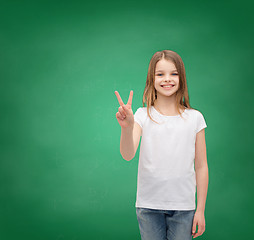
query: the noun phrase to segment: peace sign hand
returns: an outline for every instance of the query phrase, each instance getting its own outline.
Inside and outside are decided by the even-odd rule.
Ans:
[[[121,127],[126,128],[133,128],[134,124],[134,117],[133,112],[131,107],[132,103],[133,92],[131,89],[128,101],[126,105],[124,105],[124,104],[118,92],[119,91],[115,91],[115,93],[117,97],[118,101],[120,105],[119,109],[118,107],[118,112],[116,113],[116,117]]]

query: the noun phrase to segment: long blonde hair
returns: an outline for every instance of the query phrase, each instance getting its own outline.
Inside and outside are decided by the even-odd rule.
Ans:
[[[176,52],[169,50],[163,50],[161,51],[157,51],[152,57],[149,64],[147,76],[146,84],[143,95],[143,106],[144,108],[146,103],[147,107],[147,113],[150,119],[155,122],[150,115],[149,110],[153,105],[154,107],[154,103],[157,98],[157,91],[154,86],[155,74],[156,63],[162,59],[168,60],[174,63],[179,75],[179,88],[176,93],[176,98],[177,110],[181,117],[182,117],[180,110],[181,108],[182,110],[186,108],[192,109],[189,102],[189,98],[187,85],[185,69],[184,64],[181,58]]]

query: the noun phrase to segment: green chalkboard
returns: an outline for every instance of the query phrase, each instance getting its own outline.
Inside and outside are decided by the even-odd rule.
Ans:
[[[206,137],[209,172],[209,184],[206,207],[206,230],[200,239],[249,239],[252,235],[253,216],[252,191],[253,162],[252,131],[253,114],[252,105],[253,75],[252,71],[253,41],[253,3],[249,1],[156,1],[73,1],[4,1],[0,5],[0,49],[1,103],[0,196],[0,240],[78,240],[84,239],[107,240],[141,240],[135,209],[138,154],[129,162],[124,160],[120,153],[120,141],[121,129],[115,116],[119,106],[114,90],[120,93],[123,101],[127,102],[130,91],[133,90],[133,111],[142,106],[142,98],[150,59],[155,52],[165,49],[176,51],[184,60],[191,106],[200,110],[205,117],[207,124]]]

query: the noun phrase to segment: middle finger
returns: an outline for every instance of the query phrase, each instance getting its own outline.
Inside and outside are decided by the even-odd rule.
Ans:
[[[124,104],[121,98],[119,93],[117,92],[119,91],[115,91],[116,96],[121,107],[123,104]]]

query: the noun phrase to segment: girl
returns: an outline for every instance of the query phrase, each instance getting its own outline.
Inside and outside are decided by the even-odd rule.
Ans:
[[[176,52],[168,50],[155,52],[150,61],[143,97],[143,106],[137,109],[134,115],[131,107],[132,103],[133,91],[130,92],[128,103],[124,104],[118,92],[114,91],[120,104],[116,117],[121,128],[120,153],[125,160],[130,161],[135,155],[139,144],[140,136],[142,136],[140,149],[138,171],[136,202],[136,213],[142,240],[190,240],[203,234],[205,230],[205,219],[204,214],[208,183],[208,169],[206,151],[205,134],[206,122],[201,112],[190,107],[185,71],[182,59]],[[197,187],[197,210],[195,201],[196,185]],[[195,231],[198,225],[198,232]],[[146,102],[147,107],[143,107]]]

